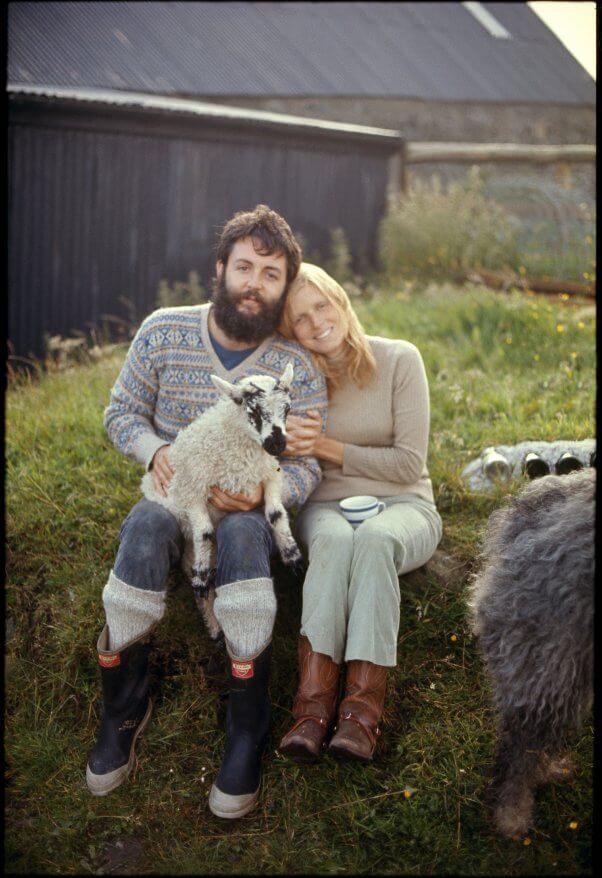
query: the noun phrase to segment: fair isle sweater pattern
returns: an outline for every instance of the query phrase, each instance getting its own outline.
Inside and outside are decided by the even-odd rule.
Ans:
[[[104,424],[110,438],[117,450],[148,468],[155,452],[160,446],[173,441],[179,432],[219,399],[220,395],[210,379],[212,373],[233,383],[248,375],[262,373],[278,379],[290,359],[294,368],[292,414],[301,415],[312,407],[321,413],[325,430],[327,398],[324,377],[315,366],[308,352],[299,345],[278,335],[268,338],[238,366],[231,370],[225,369],[212,345],[207,323],[210,304],[160,309],[145,318],[133,340],[119,375],[112,389],[109,404],[104,413]],[[290,458],[282,457],[286,491],[284,502],[286,507],[303,504],[321,480],[321,469],[316,459],[309,457]]]

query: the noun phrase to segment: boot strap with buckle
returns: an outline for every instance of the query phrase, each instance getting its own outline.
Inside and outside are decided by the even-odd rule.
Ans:
[[[339,719],[339,723],[343,720],[352,720],[367,734],[371,747],[375,747],[376,742],[381,733],[380,728],[378,726],[373,726],[360,716],[356,716],[350,711],[346,711],[340,714]]]

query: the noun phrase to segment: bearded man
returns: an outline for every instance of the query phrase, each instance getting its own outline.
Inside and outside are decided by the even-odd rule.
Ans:
[[[142,321],[112,391],[103,422],[116,449],[149,469],[156,487],[164,494],[174,472],[168,451],[178,432],[218,399],[209,375],[213,373],[231,382],[259,372],[279,379],[289,359],[294,366],[292,414],[304,416],[317,411],[325,422],[326,382],[306,350],[276,333],[288,287],[301,264],[301,250],[285,220],[264,204],[250,212],[238,212],[223,228],[216,249],[216,277],[213,302],[196,306],[159,309]],[[268,690],[272,631],[277,607],[269,563],[274,550],[271,532],[260,509],[264,493],[261,484],[249,495],[228,493],[215,485],[210,502],[226,514],[216,528],[217,554],[214,613],[223,631],[229,658],[229,690],[224,758],[209,797],[209,807],[218,817],[235,818],[248,813],[258,800],[262,758],[268,734],[270,710]],[[121,526],[119,550],[102,593],[106,622],[97,644],[102,683],[104,710],[97,742],[90,756],[86,773],[88,788],[93,795],[104,796],[125,781],[133,767],[135,742],[150,718],[148,659],[151,633],[164,615],[167,577],[183,556],[183,536],[175,517],[163,506],[143,498],[134,506]],[[284,506],[301,505],[320,481],[320,468],[315,458],[285,456],[281,463],[285,479]]]

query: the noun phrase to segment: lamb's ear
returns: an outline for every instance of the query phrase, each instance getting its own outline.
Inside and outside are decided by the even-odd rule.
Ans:
[[[210,377],[213,383],[222,395],[233,400],[236,404],[240,405],[242,402],[242,394],[240,388],[222,379],[215,375],[211,374]]]
[[[281,377],[279,378],[277,386],[289,392],[293,377],[293,363],[290,359],[287,364]]]

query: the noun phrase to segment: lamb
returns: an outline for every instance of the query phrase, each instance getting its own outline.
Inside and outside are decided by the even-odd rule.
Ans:
[[[566,732],[579,730],[593,700],[594,524],[596,471],[590,468],[563,476],[548,475],[529,484],[511,502],[491,515],[482,556],[484,561],[481,571],[474,577],[468,602],[474,632],[478,638],[492,686],[498,717],[498,734],[493,779],[488,792],[496,828],[507,837],[519,837],[527,833],[532,824],[535,787],[551,780],[564,780],[572,773],[570,759],[559,755]]]
[[[293,364],[289,362],[279,380],[263,375],[244,377],[237,386],[211,374],[211,379],[224,398],[203,413],[177,435],[169,451],[174,473],[165,497],[156,489],[150,471],[142,478],[141,489],[147,498],[164,506],[178,519],[186,540],[183,566],[191,578],[191,585],[212,637],[218,638],[219,627],[212,612],[214,598],[212,556],[216,525],[225,514],[209,504],[210,489],[214,485],[231,492],[246,493],[262,482],[264,490],[265,516],[271,527],[277,547],[284,563],[296,572],[301,566],[302,556],[291,532],[288,516],[282,502],[282,473],[277,456],[284,451],[286,444],[285,421],[291,405],[290,389],[293,376]]]

